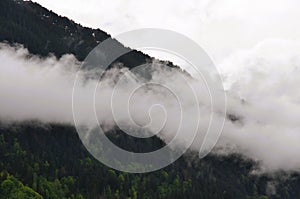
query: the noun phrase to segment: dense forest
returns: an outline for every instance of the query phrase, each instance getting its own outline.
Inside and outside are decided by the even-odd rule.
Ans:
[[[278,173],[270,175],[255,175],[250,172],[256,168],[258,163],[248,160],[237,154],[226,156],[210,155],[203,159],[199,160],[196,154],[190,151],[170,166],[158,171],[144,174],[132,174],[116,171],[107,167],[96,160],[88,153],[82,144],[74,127],[67,124],[47,124],[36,121],[25,121],[21,123],[0,123],[0,199],[29,198],[61,199],[66,198],[74,199],[121,198],[135,199],[140,198],[171,198],[226,199],[291,199],[300,198],[300,176],[295,173]],[[46,56],[52,53],[58,57],[71,52],[81,61],[85,58],[91,49],[110,36],[103,31],[83,27],[68,19],[60,16],[30,1],[14,0],[0,0],[0,42],[6,42],[12,45],[16,43],[23,44],[33,55]],[[129,136],[125,136],[118,130],[113,130],[106,135],[116,144],[128,150],[140,152],[158,148],[165,144],[156,137],[149,138],[142,141]],[[148,61],[150,57],[138,51],[133,51],[115,60],[130,68]]]
[[[229,157],[209,156],[199,161],[196,154],[189,152],[171,165],[161,170],[144,174],[132,174],[116,171],[105,166],[93,158],[86,150],[82,144],[73,126],[58,124],[45,124],[35,121],[29,121],[21,123],[2,124],[0,128],[0,152],[1,162],[0,166],[1,172],[0,177],[1,183],[0,188],[1,198],[45,198],[49,199],[58,198],[174,198],[189,198],[230,199],[234,198],[265,199],[270,197],[265,196],[271,193],[273,186],[281,175],[273,177],[251,175],[251,170],[255,168],[255,163],[245,160],[237,154]],[[269,198],[299,198],[300,178],[296,174],[290,178],[276,185],[276,194]],[[111,132],[108,136],[122,147],[127,146],[137,146],[133,150],[140,151],[139,146],[135,144],[135,140],[118,136],[118,132]],[[144,143],[145,148],[155,145],[162,145],[161,141],[154,137]]]

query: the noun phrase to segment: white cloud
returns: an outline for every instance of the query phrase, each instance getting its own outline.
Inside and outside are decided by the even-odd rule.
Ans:
[[[218,0],[196,1],[138,1],[134,0],[124,1],[119,0],[110,2],[94,0],[84,1],[75,0],[57,1],[35,0],[60,14],[65,15],[83,24],[103,29],[114,35],[131,29],[149,27],[163,28],[177,31],[190,37],[202,45],[216,61],[225,79],[228,91],[228,110],[242,118],[240,123],[227,122],[222,136],[218,146],[224,151],[224,147],[228,144],[246,156],[259,161],[264,168],[269,171],[281,169],[300,171],[300,130],[298,118],[300,117],[299,73],[300,61],[299,53],[300,47],[300,30],[298,25],[300,16],[299,7],[300,2],[295,0],[232,0],[224,1]],[[72,120],[71,109],[69,102],[72,85],[70,79],[74,78],[73,73],[61,73],[61,67],[67,65],[78,65],[73,57],[67,56],[58,61],[53,58],[42,60],[33,59],[29,60],[25,59],[25,52],[19,50],[16,55],[12,50],[0,52],[1,65],[1,88],[1,116],[9,116],[16,119],[26,119],[31,116],[44,120],[50,119],[68,121]],[[34,71],[41,66],[47,66],[40,70]],[[198,151],[197,141],[193,147]],[[33,72],[26,72],[32,66]],[[87,91],[83,88],[83,96]],[[183,142],[189,136],[184,136]],[[110,93],[109,88],[106,94]]]
[[[264,171],[275,171],[280,169],[296,171],[300,171],[300,130],[298,118],[300,118],[300,95],[298,86],[300,82],[300,58],[299,54],[300,44],[285,40],[268,40],[257,45],[253,49],[233,54],[221,64],[221,70],[227,84],[228,103],[228,113],[238,116],[241,121],[233,122],[227,121],[217,147],[222,154],[232,153],[232,149],[252,159],[259,161]],[[35,57],[28,58],[28,52],[22,48],[15,49],[2,44],[0,52],[0,59],[2,63],[0,67],[0,99],[1,118],[17,120],[38,119],[47,122],[51,121],[73,123],[72,110],[72,92],[75,73],[80,64],[70,55],[66,55],[58,61],[53,57],[42,59]],[[160,128],[165,116],[167,116],[167,122],[159,136],[168,142],[173,138],[176,132],[180,110],[178,105],[167,90],[160,88],[153,88],[147,87],[133,93],[130,112],[134,121],[139,124],[146,125],[153,119],[148,129],[153,133]],[[199,82],[191,79],[187,80],[197,92],[198,103],[193,103],[193,98],[187,85],[176,71],[154,70],[153,79],[171,88],[174,92],[182,97],[180,101],[187,116],[176,142],[176,146],[185,146],[192,140],[193,128],[196,107],[200,108],[200,127],[197,133],[198,137],[192,145],[192,149],[199,150],[203,132],[206,131],[210,115],[209,97],[205,86]],[[96,113],[101,124],[106,124],[107,128],[113,127],[116,121],[113,117],[110,101],[113,92],[117,93],[114,103],[114,109],[119,122],[131,130],[135,128],[127,114],[127,100],[136,86],[125,81],[115,84],[116,77],[129,72],[127,68],[111,70],[102,81],[96,92]],[[93,104],[93,93],[97,82],[93,80],[85,81],[84,77],[87,73],[82,71],[79,75],[79,81],[77,93],[80,102],[76,106],[79,111],[79,121],[83,123],[94,124],[90,112],[94,113],[89,105]],[[163,105],[167,111],[163,113],[161,107],[154,104]],[[222,120],[222,117],[216,117],[215,120]],[[217,115],[219,115],[217,104]]]

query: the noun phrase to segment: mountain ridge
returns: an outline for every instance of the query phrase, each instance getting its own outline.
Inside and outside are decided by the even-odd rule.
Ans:
[[[6,42],[12,45],[16,43],[22,44],[30,53],[44,57],[53,54],[58,58],[65,54],[73,54],[79,61],[83,61],[93,48],[95,48],[98,44],[111,37],[111,36],[102,30],[85,27],[63,16],[60,16],[53,12],[41,6],[37,3],[31,1],[15,0],[2,0],[0,3],[0,42]],[[118,44],[120,48],[124,48],[131,51],[130,52],[116,59],[113,63],[122,63],[125,67],[132,68],[136,66],[151,62],[154,58],[147,55],[140,51],[128,48],[115,39],[113,39]],[[179,67],[174,65],[171,61],[160,61],[171,67]]]

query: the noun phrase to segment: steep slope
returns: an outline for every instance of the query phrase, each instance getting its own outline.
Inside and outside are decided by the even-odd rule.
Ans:
[[[46,56],[50,53],[52,53],[58,57],[68,53],[74,54],[81,62],[88,54],[91,50],[101,42],[110,37],[111,36],[99,29],[93,29],[84,27],[65,17],[58,16],[57,14],[42,7],[38,4],[30,1],[14,0],[0,0],[0,42],[6,41],[11,44],[18,43],[23,44],[25,48],[28,48],[31,53]],[[145,63],[150,57],[140,52],[134,50],[115,61],[123,62],[121,63],[130,68]],[[119,43],[121,47],[125,47]]]

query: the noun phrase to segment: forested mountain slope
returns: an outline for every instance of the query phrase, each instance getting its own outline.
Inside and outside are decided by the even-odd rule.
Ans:
[[[210,156],[199,161],[197,155],[190,152],[171,165],[159,171],[143,174],[131,174],[115,171],[101,164],[90,155],[81,143],[73,126],[57,124],[45,124],[34,121],[29,122],[17,123],[8,125],[2,124],[0,128],[0,155],[1,159],[0,170],[1,189],[6,191],[2,192],[2,198],[6,198],[7,188],[6,183],[8,173],[13,176],[45,198],[144,198],[187,198],[228,199],[255,198],[264,199],[276,181],[267,176],[257,176],[249,174],[255,166],[254,162],[244,160],[238,155],[227,157]],[[276,194],[269,198],[279,199],[284,198],[299,198],[300,180],[297,174],[293,178],[287,179],[276,186]],[[117,133],[111,132],[109,137],[122,147],[129,145],[136,146],[134,150],[141,153],[141,149],[133,140],[120,138]],[[150,148],[154,145],[162,145],[155,137],[143,144],[145,148]],[[10,186],[16,189],[14,184]]]
[[[30,53],[46,56],[50,53],[52,53],[58,57],[68,53],[74,54],[78,60],[83,61],[90,51],[101,42],[110,37],[111,36],[99,29],[93,29],[84,27],[65,17],[58,16],[57,14],[42,7],[36,3],[30,1],[14,0],[0,0],[0,41],[6,41],[11,44],[16,43],[23,44],[25,48],[29,49]],[[145,63],[150,57],[140,52],[134,50],[115,61],[123,62],[121,63],[130,68]],[[122,44],[119,45],[123,47]]]

